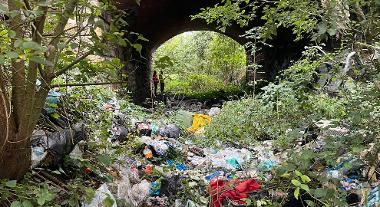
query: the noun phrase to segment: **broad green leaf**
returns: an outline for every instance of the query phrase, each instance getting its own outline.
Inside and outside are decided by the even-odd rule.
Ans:
[[[136,43],[132,45],[141,56],[142,47],[142,46],[143,45],[139,44]]]
[[[33,56],[29,58],[31,62],[32,61],[36,63],[43,64],[45,64],[45,62],[46,62],[44,58],[37,56]]]
[[[7,57],[12,59],[17,58],[19,57],[18,53],[11,51],[9,52],[7,52],[6,55]]]
[[[149,40],[145,38],[142,34],[139,34],[138,39],[138,40],[142,40],[148,42]]]
[[[19,201],[14,201],[12,202],[10,207],[23,207],[23,204]]]
[[[79,206],[78,198],[77,200],[75,197],[71,197],[68,202],[70,207],[75,207]]]
[[[62,50],[63,49],[67,46],[63,43],[58,43],[57,48],[58,46],[58,49]]]
[[[17,181],[15,180],[11,180],[5,183],[7,184],[4,184],[8,187],[12,188],[16,187]]]
[[[112,207],[112,205],[113,205],[115,201],[110,198],[112,197],[108,196],[107,197],[107,198],[102,201],[102,204],[106,207]]]
[[[70,45],[71,48],[74,49],[78,48],[79,44],[78,44],[74,42],[73,41]]]
[[[301,175],[302,177],[302,173],[297,170],[294,171],[296,175],[300,177]]]
[[[52,108],[58,108],[58,105],[57,104],[49,103],[48,106]]]
[[[47,187],[46,185],[43,189],[42,187],[37,194],[37,201],[38,205],[42,205],[41,206],[46,204],[47,203],[51,201],[55,198],[55,195],[51,193]]]
[[[312,180],[306,175],[302,175],[301,178],[302,182],[304,183],[308,183]]]
[[[335,35],[337,32],[337,30],[333,28],[329,28],[327,31],[327,33],[331,36]]]
[[[14,10],[10,11],[7,13],[10,18],[14,18],[20,15],[20,12],[17,10]]]
[[[102,163],[107,166],[108,166],[112,164],[112,160],[109,155],[98,155],[97,157],[98,161]]]
[[[301,185],[300,181],[299,181],[295,179],[294,179],[290,181],[292,182],[292,184],[297,187],[301,186]]]
[[[0,3],[0,13],[6,13],[8,9],[5,3]]]
[[[5,63],[5,57],[1,55],[0,56],[0,65],[4,65]]]
[[[42,51],[43,49],[43,47],[39,44],[37,42],[31,41],[26,41],[28,42],[23,42],[22,45],[23,48],[26,49],[38,50]]]
[[[33,204],[28,200],[24,200],[22,203],[23,207],[33,207]]]
[[[12,38],[16,37],[16,32],[12,30],[8,30],[8,35],[11,39]]]
[[[327,191],[327,189],[319,188],[317,188],[314,192],[314,196],[318,198],[322,198],[326,196],[327,194],[328,189]]]
[[[301,188],[297,187],[294,192],[294,196],[298,201],[300,190],[300,189]]]
[[[326,33],[327,29],[327,25],[325,23],[322,23],[318,24],[318,34],[322,34]]]
[[[91,188],[87,188],[85,189],[86,197],[86,201],[87,203],[91,203],[93,199],[95,196],[95,190]]]
[[[31,61],[41,64],[48,66],[53,66],[53,63],[52,63],[44,58],[39,56],[33,56],[29,58]]]
[[[13,0],[13,1],[16,6],[16,7],[20,8],[20,9],[24,7],[24,4],[22,0]]]
[[[51,1],[49,0],[42,0],[40,1],[39,1],[38,5],[37,3],[38,6],[47,7],[51,5]]]
[[[310,188],[306,185],[305,184],[301,184],[300,188],[301,186],[301,190],[302,189],[306,191],[306,192],[310,192]]]
[[[305,202],[306,202],[308,206],[313,207],[317,206],[316,205],[316,203],[310,200],[305,200]]]
[[[17,39],[14,43],[14,47],[18,48],[22,46],[23,40],[21,39]]]
[[[61,116],[57,113],[52,113],[54,114],[50,114],[51,117],[55,119],[61,118],[59,117]]]

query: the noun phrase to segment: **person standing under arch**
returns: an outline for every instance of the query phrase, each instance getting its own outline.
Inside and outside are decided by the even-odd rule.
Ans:
[[[157,89],[159,81],[158,77],[157,76],[157,71],[154,71],[153,74],[152,78],[154,87],[154,95],[157,96]]]
[[[163,72],[161,69],[159,76],[160,87],[160,91],[162,96],[164,95],[164,85],[165,87]]]

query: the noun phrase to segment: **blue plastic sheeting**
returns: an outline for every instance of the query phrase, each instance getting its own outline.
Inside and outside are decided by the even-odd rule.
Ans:
[[[49,91],[48,96],[47,96],[44,109],[46,110],[48,114],[57,113],[56,108],[58,108],[51,105],[57,105],[58,101],[59,103],[60,96],[62,96],[62,94],[58,92],[53,91]]]
[[[377,203],[378,205],[380,200],[379,187],[377,187],[373,188],[369,193],[368,198],[368,204],[367,202],[366,207],[373,207],[377,206]]]

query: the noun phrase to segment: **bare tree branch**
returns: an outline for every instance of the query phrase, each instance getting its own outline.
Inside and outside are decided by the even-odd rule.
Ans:
[[[25,71],[25,65],[23,60],[12,60],[12,82],[11,80],[12,88],[12,102],[14,107],[13,110],[15,120],[15,126],[19,126],[19,123],[24,113],[24,106],[25,106],[24,102],[26,86],[25,87],[26,82],[25,77],[26,72]],[[23,31],[21,27],[15,27],[22,21],[21,16],[21,12],[13,0],[8,0],[8,6],[10,11],[13,11],[18,14],[10,20],[10,27],[14,27],[14,31],[16,32],[16,38],[12,40],[12,45],[16,39],[23,39]]]
[[[3,68],[4,67],[0,67],[0,90],[2,91],[0,91],[4,96],[6,100],[6,103],[9,103],[8,91],[6,89],[7,82],[4,80],[6,80],[4,75]],[[7,105],[4,107],[8,107]]]
[[[28,0],[23,0],[24,3],[26,8],[29,10],[33,10],[32,9]]]
[[[27,122],[27,126],[22,128],[27,132],[29,128],[33,127],[35,126],[31,126],[31,114],[33,110],[35,99],[35,94],[36,82],[38,73],[38,69],[40,65],[41,64],[31,61],[28,70],[27,82],[26,93],[25,97],[26,103],[30,103],[25,106],[26,108],[25,119]],[[48,7],[43,7],[39,9],[42,11],[42,15],[37,18],[35,22],[35,27],[34,31],[32,35],[32,40],[40,45],[42,41],[42,36],[47,16],[47,13]]]
[[[63,34],[63,32],[68,22],[70,15],[72,15],[76,6],[78,2],[77,0],[69,0],[66,4],[65,8],[59,20],[57,25],[54,30],[54,35],[58,37]],[[47,66],[46,69],[46,76],[47,82],[50,82],[54,77],[54,69],[55,69],[58,56],[58,53],[57,46],[60,40],[60,38],[54,38],[49,44],[49,48],[52,48],[48,56],[47,55],[47,60],[54,64],[52,65],[54,66]]]
[[[66,39],[65,45],[66,45],[72,41],[74,39],[79,36],[83,36],[79,34],[81,33],[81,32],[85,30],[88,26],[88,25],[85,26],[79,29],[76,33],[77,34],[75,34],[72,36],[67,40]]]
[[[92,83],[78,83],[66,84],[62,84],[52,85],[50,86],[51,88],[66,87],[84,86],[100,85],[104,85],[119,84],[127,83],[127,81],[119,81],[115,82],[108,82]]]
[[[62,31],[61,33],[57,34],[48,34],[43,36],[51,37],[53,38],[50,43],[50,44],[56,39],[62,35],[66,32],[71,30],[77,28],[77,26],[72,26],[74,27],[71,27]]]
[[[69,19],[69,16],[73,13],[75,8],[77,4],[77,0],[70,0],[67,3],[62,15],[61,16],[58,24],[55,28],[54,31],[55,31],[54,35],[58,37],[62,34],[63,34],[65,28]],[[58,44],[59,40],[59,38],[54,38],[50,43],[50,45],[56,46]]]

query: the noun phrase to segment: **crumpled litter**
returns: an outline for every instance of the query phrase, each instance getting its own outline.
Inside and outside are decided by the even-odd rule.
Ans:
[[[271,171],[277,164],[277,162],[273,160],[264,160],[260,162],[258,166],[259,169],[263,171]]]

